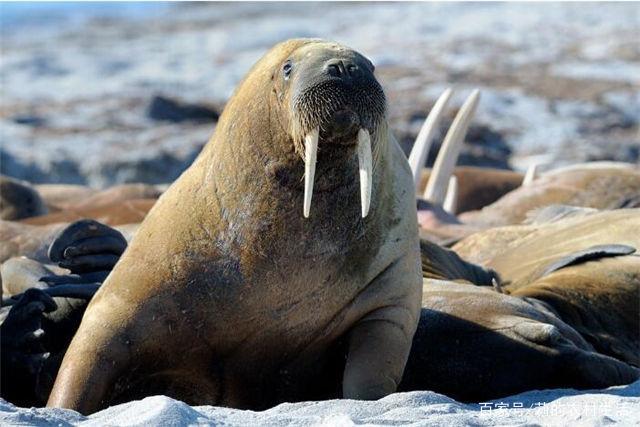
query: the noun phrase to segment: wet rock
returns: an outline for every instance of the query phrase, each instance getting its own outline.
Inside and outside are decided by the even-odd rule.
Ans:
[[[35,127],[40,127],[46,125],[46,119],[43,118],[36,115],[17,115],[12,117],[12,121],[17,124],[25,125]]]
[[[188,121],[203,122],[214,122],[218,120],[219,114],[213,107],[202,104],[194,104],[186,103],[167,97],[160,95],[155,95],[152,99],[147,110],[147,116],[153,120],[166,121],[177,123]]]
[[[154,152],[151,156],[132,159],[119,158],[104,162],[96,171],[91,182],[98,187],[108,187],[122,183],[136,183],[141,182],[151,184],[160,184],[173,182],[182,172],[188,168],[195,159],[201,150],[202,146],[196,146],[186,156],[182,156],[166,151]]]

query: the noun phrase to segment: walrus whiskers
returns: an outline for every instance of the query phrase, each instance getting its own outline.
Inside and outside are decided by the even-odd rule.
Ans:
[[[313,193],[314,181],[316,167],[319,132],[319,128],[315,127],[305,138],[305,183],[304,194],[303,213],[305,218],[309,217],[311,201]]]
[[[479,100],[480,93],[478,89],[475,89],[461,107],[445,137],[444,141],[434,164],[433,171],[426,188],[424,196],[428,201],[441,205],[445,199],[446,191],[450,177],[457,162],[465,136]]]
[[[362,128],[358,131],[357,140],[357,147],[359,166],[360,187],[361,197],[362,219],[367,216],[370,206],[372,186],[372,156],[370,136],[368,130]]]
[[[443,112],[453,92],[451,88],[447,88],[437,100],[424,122],[416,138],[408,160],[413,174],[414,185],[418,186],[420,181],[422,168],[424,164],[430,148],[433,134],[441,118]]]

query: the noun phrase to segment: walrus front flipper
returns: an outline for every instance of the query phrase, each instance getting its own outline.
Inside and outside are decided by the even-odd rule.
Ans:
[[[420,239],[420,245],[423,277],[428,279],[445,280],[463,280],[479,286],[492,286],[494,280],[499,283],[500,280],[496,272],[468,262],[463,259],[453,251],[442,247],[425,239]]]
[[[127,241],[119,231],[93,220],[81,220],[71,224],[60,232],[53,241],[48,250],[48,256],[52,262],[57,262],[60,267],[70,269],[73,274],[67,275],[49,275],[41,277],[39,280],[51,286],[78,284],[85,284],[90,285],[87,289],[104,281],[117,262],[127,246]],[[83,297],[84,293],[78,296]]]
[[[40,406],[46,402],[48,390],[44,393],[38,393],[39,385],[43,382],[40,377],[48,373],[48,361],[50,354],[45,347],[45,333],[43,329],[44,314],[55,310],[57,306],[53,299],[38,289],[28,289],[21,297],[8,313],[6,318],[0,327],[2,360],[1,367],[1,393],[2,397],[20,406]],[[53,378],[49,378],[49,390],[53,382]]]
[[[81,220],[73,223],[59,233],[50,246],[48,253],[50,260],[57,263],[62,267],[70,269],[74,273],[82,274],[87,272],[110,271],[126,248],[127,242],[123,235],[117,230],[93,220]]]
[[[556,261],[555,261],[545,268],[541,275],[543,277],[563,268],[603,258],[629,255],[636,252],[636,248],[628,245],[616,244],[610,244],[606,245],[598,245],[582,250],[571,253]]]

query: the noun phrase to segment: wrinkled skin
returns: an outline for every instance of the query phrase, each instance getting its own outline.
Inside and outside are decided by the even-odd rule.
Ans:
[[[536,179],[527,186],[520,186],[508,192],[494,202],[485,206],[478,206],[479,210],[463,212],[456,216],[445,212],[441,207],[431,205],[418,197],[418,217],[421,237],[443,245],[450,246],[476,233],[496,227],[519,224],[525,222],[539,210],[555,205],[563,205],[595,209],[616,209],[640,207],[640,170],[629,164],[609,164],[596,162],[576,165],[566,168],[551,171]],[[484,171],[466,170],[464,181],[459,178],[458,205],[472,204],[480,201],[482,194],[497,194],[496,190],[503,188],[503,184],[512,185],[511,178],[490,170]]]
[[[599,209],[615,209],[640,207],[640,169],[636,168],[605,167],[597,168],[587,167],[580,167],[548,173],[535,180],[528,186],[520,187],[504,196],[494,203],[478,211],[461,214],[459,219],[465,223],[483,225],[488,227],[522,223],[531,211],[555,204],[559,204]]]
[[[63,362],[48,404],[90,413],[113,402],[161,392],[193,404],[213,404],[244,408],[264,408],[283,401],[339,397],[374,399],[397,390],[418,320],[421,286],[414,190],[406,158],[385,127],[383,100],[369,89],[363,97],[343,96],[345,92],[375,86],[370,62],[356,52],[330,42],[294,40],[277,45],[254,66],[225,108],[211,141],[192,165],[158,200],[111,274],[91,302]],[[356,100],[349,107],[362,126],[370,126],[374,163],[372,200],[369,215],[362,220],[357,173],[357,158],[353,141],[357,128],[336,120],[335,105],[328,105],[329,116],[300,119],[298,95],[321,89],[314,84],[326,82],[332,95],[315,99]],[[320,120],[320,140],[311,215],[306,220],[302,215],[302,179],[301,140],[315,120]],[[364,86],[349,86],[321,76],[323,62],[334,59],[357,65]],[[283,78],[284,63],[293,62],[291,77]],[[346,350],[346,360],[336,356],[335,348]]]
[[[410,356],[399,391],[432,390],[462,401],[481,402],[536,389],[565,388],[590,389],[630,383],[640,378],[640,371],[622,360],[609,356],[593,346],[583,331],[575,329],[549,306],[536,299],[517,297],[499,293],[489,288],[466,283],[426,279],[423,294],[423,305],[420,323],[414,339]],[[633,330],[613,331],[612,337],[620,339]],[[596,309],[583,301],[580,305],[586,312]],[[555,289],[562,289],[560,282],[554,282]],[[583,287],[581,297],[589,295]],[[609,326],[620,326],[609,321]]]

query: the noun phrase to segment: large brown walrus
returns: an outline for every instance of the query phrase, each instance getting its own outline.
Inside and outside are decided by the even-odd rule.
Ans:
[[[246,408],[264,408],[283,401],[337,397],[374,399],[395,391],[406,362],[419,315],[422,289],[413,180],[405,157],[386,127],[384,93],[373,75],[373,65],[359,53],[337,44],[318,40],[292,40],[277,45],[253,67],[225,108],[213,137],[191,167],[164,193],[145,219],[129,247],[90,304],[65,357],[48,404],[73,409],[90,414],[112,402],[154,393],[166,394],[193,404],[203,403]],[[335,356],[343,345],[347,359]]]

